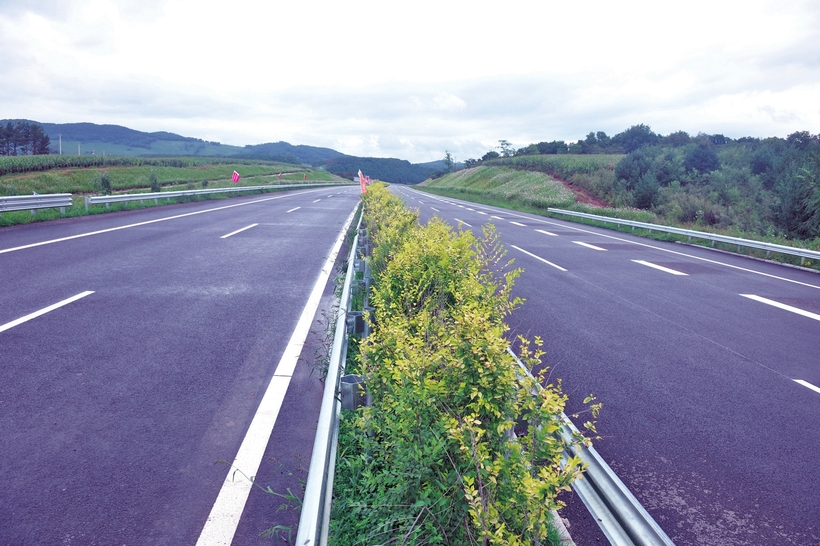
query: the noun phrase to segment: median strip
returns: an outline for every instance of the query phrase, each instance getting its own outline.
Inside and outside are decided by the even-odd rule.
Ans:
[[[739,294],[744,297],[784,310],[809,318],[820,321],[820,315],[772,300],[751,294]]]
[[[43,315],[94,293],[94,291],[86,291],[66,299],[30,314],[0,326],[0,332],[8,330],[23,323]]]

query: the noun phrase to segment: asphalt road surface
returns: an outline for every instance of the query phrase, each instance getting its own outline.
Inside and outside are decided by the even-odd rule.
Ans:
[[[478,233],[487,221],[496,225],[510,257],[524,270],[514,292],[527,300],[509,319],[512,335],[543,336],[552,380],[560,378],[569,398],[567,414],[583,410],[582,399],[593,392],[603,404],[595,447],[677,545],[820,545],[820,287],[820,276],[813,273],[687,245],[657,242],[611,231],[435,196],[394,184],[391,189],[419,211],[423,222],[435,215]],[[573,537],[580,546],[607,542],[578,499],[571,494],[565,497]]]
[[[64,544],[184,545],[198,543],[225,482],[241,481],[246,472],[256,479],[234,537],[237,544],[270,544],[259,533],[277,525],[283,538],[298,516],[298,504],[288,497],[288,490],[301,497],[323,387],[310,367],[325,332],[317,320],[331,304],[332,282],[312,290],[359,198],[357,187],[297,191],[176,205],[0,229],[0,534],[1,545]],[[270,442],[262,441],[263,459],[257,472],[231,466],[269,384],[284,397]],[[317,316],[308,313],[308,338],[292,371],[278,368],[311,293],[319,296]]]

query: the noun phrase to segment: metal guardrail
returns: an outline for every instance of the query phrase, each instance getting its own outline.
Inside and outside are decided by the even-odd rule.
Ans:
[[[334,337],[324,391],[295,544],[302,546],[323,546],[327,545],[338,438],[338,428],[341,405],[340,395],[340,381],[344,371],[348,339],[348,318],[350,314],[351,292],[358,260],[359,235],[362,221],[361,216],[348,260],[348,267],[337,313]],[[572,441],[579,433],[566,415],[561,415],[563,422],[561,436],[569,447],[563,457],[564,463],[572,456],[578,456],[586,467],[583,478],[574,482],[572,486],[611,543],[616,546],[674,546],[673,542],[664,532],[607,464],[593,448],[587,448]],[[522,374],[531,376],[529,371],[512,351],[507,349],[522,369]]]
[[[771,251],[801,257],[801,262],[806,258],[816,259],[820,260],[820,252],[777,244],[750,240],[728,236],[642,222],[633,221],[560,209],[548,208],[549,212],[563,215],[628,226],[669,233],[686,236],[690,239],[695,238],[710,240],[714,247],[714,242],[720,242],[735,245],[739,247],[746,247],[759,249],[767,251],[767,257]]]
[[[55,208],[59,207],[62,214],[65,214],[65,208],[72,206],[72,195],[67,193],[56,194],[5,196],[0,196],[0,213],[5,212],[24,210],[29,210],[35,215],[35,209],[51,208]]]
[[[587,448],[572,441],[580,432],[563,412],[561,418],[563,422],[561,436],[569,447],[565,451],[562,460],[565,464],[570,456],[578,456],[586,467],[582,478],[571,483],[573,488],[612,545],[619,546],[675,546],[672,541],[643,507],[593,447]],[[525,376],[532,378],[532,374],[509,347],[508,351],[515,359]]]
[[[302,546],[327,545],[337,445],[340,408],[339,391],[340,379],[345,369],[348,338],[346,325],[348,312],[351,304],[351,288],[355,272],[355,267],[359,238],[358,234],[362,219],[360,218],[348,260],[348,266],[336,320],[334,337],[314,444],[305,490],[295,544]]]
[[[167,199],[188,196],[193,196],[224,193],[261,191],[260,192],[284,189],[311,188],[334,186],[343,185],[338,183],[326,183],[322,184],[297,184],[235,187],[194,190],[188,190],[161,192],[130,194],[99,196],[85,196],[85,203],[86,211],[92,204],[106,204],[107,207],[110,203],[120,202],[154,200],[157,204],[159,199]]]

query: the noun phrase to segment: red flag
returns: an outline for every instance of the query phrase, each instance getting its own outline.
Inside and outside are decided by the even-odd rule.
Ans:
[[[360,178],[361,194],[367,193],[366,192],[366,179],[364,175],[362,173],[360,169],[358,172],[359,180]]]
[[[240,176],[237,171],[234,171],[232,176],[232,180],[234,183],[238,183],[240,179]]]
[[[308,175],[304,174],[303,180],[306,180],[307,176]]]
[[[278,178],[280,181],[282,178],[282,174],[280,171]]]

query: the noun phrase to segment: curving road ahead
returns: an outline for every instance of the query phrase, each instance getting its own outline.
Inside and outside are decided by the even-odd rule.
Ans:
[[[543,336],[547,353],[544,361],[570,398],[566,413],[582,411],[581,400],[591,392],[604,404],[597,428],[603,438],[594,446],[673,540],[679,545],[820,545],[820,276],[813,273],[686,245],[657,242],[620,233],[427,194],[405,187],[391,186],[426,221],[434,215],[480,234],[480,227],[489,221],[496,225],[509,254],[524,271],[514,291],[527,302],[509,318],[513,335]],[[607,542],[578,499],[568,494],[566,514],[572,524],[571,532],[578,545]]]
[[[236,526],[236,544],[271,544],[258,536],[268,526],[295,522],[294,505],[261,489],[273,483],[273,491],[285,494],[289,486],[297,495],[309,461],[322,387],[310,366],[324,332],[316,320],[330,304],[333,286],[317,282],[323,267],[332,274],[331,250],[358,201],[358,187],[295,191],[100,215],[3,229],[0,237],[0,545],[61,544],[218,544],[220,534],[202,535],[224,482],[241,482],[243,472],[256,477],[257,486],[235,514],[216,514]],[[269,385],[279,398],[265,414],[277,423],[270,442],[262,439],[259,471],[230,467]],[[292,363],[281,367],[301,315],[307,316],[307,346],[291,345]],[[320,313],[303,312],[316,283]],[[276,513],[284,502],[287,514]]]

